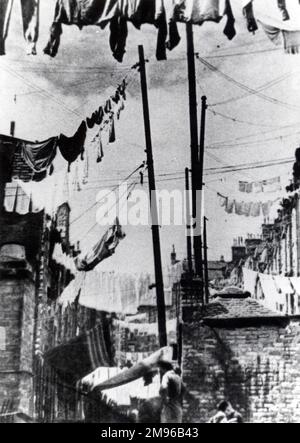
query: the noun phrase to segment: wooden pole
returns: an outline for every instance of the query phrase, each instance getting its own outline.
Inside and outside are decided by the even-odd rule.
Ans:
[[[191,223],[190,199],[190,191],[189,176],[190,172],[189,168],[185,168],[185,176],[186,198],[186,231],[187,253],[188,269],[190,274],[192,275],[193,271],[192,253],[192,249],[191,228],[192,230]]]
[[[204,240],[204,272],[205,292],[205,301],[207,305],[209,302],[209,284],[208,265],[208,254],[207,235],[207,222],[208,220],[205,216],[204,219],[204,228],[203,232]]]
[[[195,62],[195,58],[193,34],[193,25],[190,23],[186,23],[187,52],[188,80],[189,88],[189,103],[190,125],[191,151],[192,186],[192,215],[194,223],[194,228],[200,229],[201,219],[197,213],[197,198],[202,185],[200,180],[201,176],[200,171],[198,135],[198,125],[197,102],[196,83]],[[195,229],[193,229],[194,233],[193,238],[193,242],[195,266],[195,272],[197,276],[202,277],[202,262],[201,257],[202,253],[201,236],[195,233]]]
[[[152,233],[156,286],[157,302],[158,318],[159,340],[161,347],[165,347],[167,343],[166,316],[162,264],[161,256],[160,239],[157,203],[156,188],[154,166],[152,146],[151,131],[149,107],[146,72],[144,53],[144,49],[142,45],[138,46],[139,56],[139,61],[143,107],[147,161],[149,182],[150,205],[151,209],[152,225]]]

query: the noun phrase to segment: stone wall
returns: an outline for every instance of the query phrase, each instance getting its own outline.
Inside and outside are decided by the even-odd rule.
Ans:
[[[241,319],[238,327],[229,322],[221,327],[216,324],[208,326],[205,321],[183,325],[183,377],[189,393],[185,401],[185,422],[194,423],[207,422],[209,418],[215,414],[218,403],[224,399],[228,399],[243,414],[245,421],[253,423],[300,423],[300,318],[292,318],[281,325],[264,324],[263,320],[259,319],[260,324],[244,324]]]

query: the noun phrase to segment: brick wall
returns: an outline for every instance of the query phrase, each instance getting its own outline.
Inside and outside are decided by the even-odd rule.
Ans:
[[[0,399],[14,399],[14,409],[29,415],[30,415],[32,406],[32,368],[33,346],[33,323],[35,303],[34,304],[35,294],[34,284],[29,278],[21,279],[2,278],[0,281],[0,326],[5,328],[6,337],[5,342],[5,350],[0,350]]]
[[[207,422],[209,418],[215,414],[217,404],[224,399],[228,399],[243,414],[245,421],[253,423],[295,423],[300,422],[300,319],[290,319],[289,325],[262,325],[251,326],[227,327],[212,327],[199,322],[183,325],[183,376],[189,392],[185,402],[185,421],[190,423]]]

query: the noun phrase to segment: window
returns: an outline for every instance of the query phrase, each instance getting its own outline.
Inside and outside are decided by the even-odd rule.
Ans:
[[[4,327],[0,327],[0,351],[2,351],[6,350],[6,329]]]

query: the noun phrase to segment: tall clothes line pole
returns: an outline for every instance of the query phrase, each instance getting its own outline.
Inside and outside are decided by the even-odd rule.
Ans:
[[[185,168],[185,177],[186,199],[186,232],[187,252],[187,256],[188,268],[189,274],[192,274],[193,270],[192,255],[192,247],[191,226],[191,221],[190,200],[190,182],[189,178],[190,172],[189,168]]]
[[[146,148],[147,160],[149,183],[150,203],[152,222],[152,233],[156,285],[158,320],[159,340],[161,347],[165,347],[167,344],[166,316],[163,278],[160,242],[160,236],[158,218],[157,199],[153,156],[152,145],[150,119],[147,84],[145,60],[144,55],[144,49],[142,45],[139,45],[138,49],[139,53],[139,62],[143,108]]]
[[[207,222],[208,220],[205,216],[204,219],[204,226],[203,230],[204,244],[204,271],[205,291],[205,301],[207,305],[209,302],[209,284],[208,265],[208,253],[207,234]]]
[[[197,198],[201,192],[202,184],[200,179],[201,175],[200,171],[198,135],[198,126],[197,103],[196,83],[195,62],[195,56],[193,34],[193,25],[190,23],[186,23],[187,52],[188,80],[189,88],[189,103],[190,125],[191,151],[192,186],[192,205],[193,231],[193,243],[195,267],[195,272],[197,276],[202,277],[202,247],[201,236],[199,234],[201,223],[201,218],[198,213],[197,208]]]

